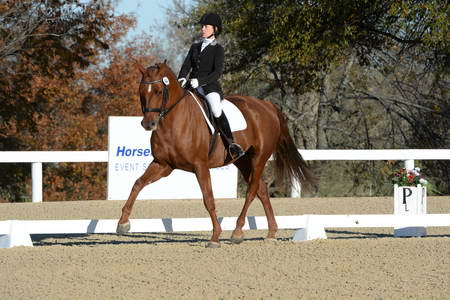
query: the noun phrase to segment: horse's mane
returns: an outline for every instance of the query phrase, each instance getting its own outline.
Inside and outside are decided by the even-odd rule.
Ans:
[[[161,75],[169,77],[169,80],[173,80],[172,79],[176,80],[177,78],[177,77],[173,71],[169,66],[165,60],[164,62],[156,63],[153,65],[147,67],[146,70],[157,69],[158,71]]]

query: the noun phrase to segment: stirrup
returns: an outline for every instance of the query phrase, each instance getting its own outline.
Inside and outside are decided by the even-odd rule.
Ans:
[[[231,143],[229,146],[229,152],[231,156],[233,159],[237,159],[243,156],[245,153],[240,145],[235,143]]]

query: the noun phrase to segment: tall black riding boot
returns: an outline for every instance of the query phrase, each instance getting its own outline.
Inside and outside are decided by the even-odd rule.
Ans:
[[[228,149],[230,154],[233,159],[238,158],[244,155],[245,154],[241,146],[235,143],[234,144],[234,139],[231,131],[229,123],[225,114],[223,111],[220,117],[216,118],[216,121],[219,127],[219,129],[221,133],[225,138],[228,144]]]

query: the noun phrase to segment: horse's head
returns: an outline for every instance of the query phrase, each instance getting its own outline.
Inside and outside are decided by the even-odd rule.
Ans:
[[[141,123],[144,129],[149,131],[156,130],[160,120],[162,120],[167,112],[167,107],[173,95],[178,95],[181,88],[175,75],[167,64],[165,62],[161,63],[158,63],[145,69],[141,64],[137,63],[142,76],[139,88],[140,99],[143,116]]]

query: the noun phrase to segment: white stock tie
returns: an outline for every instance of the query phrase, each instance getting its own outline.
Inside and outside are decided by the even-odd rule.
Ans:
[[[210,39],[205,38],[202,43],[201,48],[201,53],[214,39],[215,38]]]

